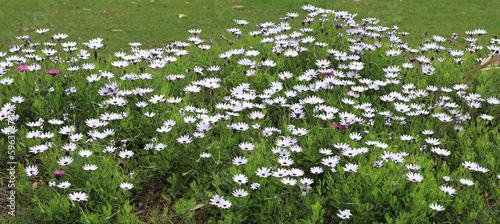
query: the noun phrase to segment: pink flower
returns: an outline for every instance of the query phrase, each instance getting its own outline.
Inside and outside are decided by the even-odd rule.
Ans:
[[[337,128],[343,131],[346,131],[346,127],[343,125],[339,125],[335,123],[332,123],[332,126],[335,128]]]
[[[450,43],[453,42],[457,43],[457,41],[449,39],[446,40]]]
[[[419,61],[415,58],[407,58],[411,61]]]
[[[58,70],[47,70],[46,73],[50,75],[54,75],[53,76],[60,73],[61,71],[61,69],[56,69]]]
[[[15,69],[16,71],[20,72],[24,72],[26,69],[27,71],[28,65],[21,65]]]
[[[56,171],[53,173],[57,180],[60,180],[61,179],[64,172],[65,171]]]

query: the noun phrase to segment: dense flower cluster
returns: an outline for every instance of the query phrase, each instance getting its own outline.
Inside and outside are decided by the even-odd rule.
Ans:
[[[412,153],[425,153],[443,159],[457,155],[430,129],[397,135],[392,132],[386,135],[388,139],[374,140],[364,128],[379,125],[390,127],[396,125],[405,126],[417,118],[433,119],[443,124],[452,123],[458,132],[464,131],[463,123],[475,118],[469,113],[476,109],[500,104],[500,100],[493,96],[485,97],[471,91],[468,84],[460,83],[450,87],[407,83],[403,79],[408,71],[418,70],[423,77],[439,75],[438,61],[425,56],[425,52],[447,50],[439,44],[451,41],[437,35],[418,49],[412,48],[400,39],[408,33],[398,32],[398,27],[371,26],[379,22],[375,19],[364,19],[361,24],[355,21],[355,14],[318,8],[306,4],[307,17],[303,23],[334,21],[340,31],[335,40],[346,38],[350,45],[345,49],[329,48],[330,44],[318,41],[313,28],[305,27],[294,31],[288,22],[258,24],[258,30],[249,31],[248,35],[260,38],[260,44],[272,47],[271,58],[262,58],[263,52],[250,47],[229,50],[218,54],[219,58],[232,63],[244,71],[245,78],[259,77],[262,70],[278,68],[282,60],[290,60],[313,49],[322,53],[313,64],[317,67],[301,71],[281,71],[274,73],[276,79],[265,86],[254,86],[245,82],[229,89],[230,95],[218,97],[221,101],[207,108],[193,106],[191,101],[185,102],[188,95],[209,94],[226,87],[221,78],[209,75],[223,71],[227,62],[216,65],[197,65],[187,70],[185,74],[170,74],[160,77],[156,73],[195,50],[209,51],[212,45],[203,45],[204,40],[200,39],[201,29],[191,29],[187,42],[176,41],[164,48],[140,49],[141,43],[130,43],[131,53],[115,52],[111,70],[97,70],[98,65],[88,62],[91,53],[104,46],[102,38],[98,38],[82,43],[85,48],[78,48],[76,42],[60,42],[69,36],[62,33],[51,36],[58,43],[44,43],[45,48],[34,54],[39,43],[32,42],[26,47],[17,46],[10,49],[11,54],[0,62],[0,83],[7,86],[19,84],[17,73],[27,74],[41,70],[53,77],[70,76],[78,71],[84,73],[89,84],[97,86],[95,94],[104,100],[97,102],[103,113],[84,121],[87,133],[77,132],[78,128],[64,113],[60,115],[64,119],[55,119],[57,114],[35,119],[23,125],[30,128],[25,137],[45,142],[29,146],[29,152],[37,156],[56,147],[68,153],[53,159],[58,170],[76,164],[85,164],[80,169],[90,172],[99,172],[99,166],[90,163],[88,159],[98,156],[116,155],[123,161],[139,155],[137,150],[127,149],[127,141],[115,142],[117,130],[108,127],[112,124],[129,118],[128,110],[135,109],[148,120],[157,121],[164,111],[155,110],[155,105],[167,105],[179,107],[178,114],[183,119],[154,122],[151,128],[160,136],[176,136],[173,143],[188,146],[212,135],[214,129],[225,128],[242,135],[254,131],[274,142],[274,146],[264,150],[257,142],[240,141],[234,145],[244,154],[234,156],[229,163],[242,168],[252,162],[250,155],[267,149],[274,154],[272,166],[260,166],[250,173],[237,173],[231,176],[235,189],[227,193],[235,197],[248,197],[253,194],[246,186],[255,191],[261,188],[258,178],[276,179],[285,189],[298,187],[305,197],[314,182],[311,178],[326,172],[338,172],[344,175],[359,175],[384,166],[389,163],[404,164],[406,180],[416,185],[433,178],[424,175],[423,168],[407,157]],[[306,148],[304,142],[311,133],[310,126],[297,127],[289,123],[283,131],[277,126],[266,126],[264,120],[270,116],[270,108],[280,108],[292,119],[302,120],[314,118],[331,127],[328,131],[348,136],[350,142],[328,142],[333,148]],[[416,55],[402,64],[383,67],[381,76],[369,76],[363,72],[370,66],[363,56],[380,49],[387,40],[385,57],[397,57],[403,54]],[[185,81],[187,76],[191,81],[171,96],[149,87],[122,88],[122,83],[133,83],[150,80]],[[26,99],[22,96],[12,96],[9,102],[4,103],[0,112],[0,121],[16,122],[19,116],[10,116]],[[329,104],[330,100],[320,97],[315,93],[343,88],[346,95],[340,96],[336,105]],[[303,171],[300,156],[309,149],[318,157],[315,165]],[[64,171],[56,171],[49,185],[65,189],[73,187],[69,181],[62,181]],[[468,52],[478,52],[482,48],[475,44],[474,36],[487,33],[484,29],[467,32],[469,45]],[[232,206],[231,200],[214,194],[209,203],[225,210]],[[144,145],[143,151],[161,151],[173,146],[154,140]],[[395,141],[411,144],[419,143],[420,152],[407,152],[392,146]],[[462,166],[470,171],[486,173],[490,170],[472,161],[463,161]],[[381,159],[370,165],[359,159],[363,154],[378,152]],[[141,62],[147,63],[149,72],[137,74],[128,69]],[[87,201],[88,197],[86,192],[71,192],[68,199],[75,201]],[[448,54],[460,65],[465,51],[448,49]],[[24,167],[26,177],[38,176],[39,172],[37,164]],[[493,55],[500,53],[499,39],[492,39],[488,54]],[[438,189],[450,196],[460,193],[447,183]],[[100,151],[90,150],[85,144],[109,141]],[[83,90],[79,87],[70,86],[59,92],[67,96]],[[337,216],[342,219],[350,219],[351,209],[339,210]],[[462,185],[471,186],[475,184],[465,173],[459,180]],[[50,140],[64,135],[68,140],[65,144],[57,146]],[[213,151],[202,149],[199,160],[212,158]],[[55,45],[72,56],[66,60],[59,57]],[[238,36],[245,35],[241,28],[230,28],[226,32]],[[372,93],[382,93],[374,103],[363,100]],[[122,181],[117,187],[127,190],[134,189],[134,184]],[[6,135],[18,132],[17,128],[10,126],[0,130]],[[488,122],[497,118],[489,114],[482,114],[477,117]],[[444,211],[443,205],[433,203],[428,206],[435,211]],[[45,60],[55,65],[49,69],[38,65]],[[190,127],[191,132],[183,131],[172,133],[176,127]],[[300,13],[287,13],[287,20],[298,17]],[[244,20],[233,20],[237,24],[243,26],[249,23]],[[46,94],[56,91],[52,88],[41,90]],[[45,34],[50,29],[39,29],[36,33]],[[419,99],[434,97],[428,104]],[[236,119],[244,113],[246,121]],[[74,109],[75,105],[68,101],[68,108]],[[8,54],[0,51],[0,59]],[[363,42],[360,36],[373,42]],[[384,124],[374,124],[378,119]],[[35,93],[41,91],[34,86]],[[79,189],[84,186],[73,186]]]

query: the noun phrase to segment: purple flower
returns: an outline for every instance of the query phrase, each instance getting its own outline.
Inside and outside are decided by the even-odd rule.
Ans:
[[[20,72],[24,72],[26,69],[27,71],[28,65],[21,65],[15,69],[16,71]]]
[[[50,75],[54,75],[53,76],[60,73],[61,71],[61,69],[56,69],[58,70],[47,70],[46,73]]]
[[[64,172],[65,171],[56,171],[53,173],[56,179],[59,180],[61,179]]]
[[[335,123],[332,123],[332,126],[335,128],[337,128],[343,131],[346,131],[346,127],[343,125],[339,125]]]

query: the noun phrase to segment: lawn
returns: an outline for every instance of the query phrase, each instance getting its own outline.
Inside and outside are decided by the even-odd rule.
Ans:
[[[454,33],[462,33],[468,30],[479,29],[494,30],[492,35],[498,35],[499,24],[494,21],[500,21],[500,1],[480,1],[458,0],[452,2],[443,0],[429,1],[424,0],[358,1],[347,0],[333,1],[316,0],[312,1],[283,0],[277,1],[251,0],[244,1],[216,0],[196,0],[188,1],[168,0],[152,2],[148,0],[134,1],[103,1],[97,0],[75,1],[44,1],[36,0],[14,1],[3,0],[0,16],[5,32],[0,32],[0,43],[14,43],[17,36],[32,34],[36,29],[49,28],[53,34],[63,32],[69,35],[69,41],[86,41],[98,37],[104,38],[107,42],[104,52],[108,54],[118,50],[125,50],[128,42],[141,42],[144,48],[163,47],[174,41],[183,41],[189,36],[188,29],[203,29],[204,33],[202,37],[216,39],[227,29],[234,26],[233,19],[246,19],[251,25],[269,21],[276,22],[288,12],[296,12],[304,4],[309,4],[338,11],[347,11],[358,14],[359,18],[373,17],[380,19],[379,25],[386,26],[398,25],[402,31],[411,33],[404,39],[412,45],[424,43],[425,33],[449,37]],[[243,28],[245,32],[253,30],[255,25]],[[186,16],[180,18],[180,13]]]
[[[500,166],[499,101],[500,70],[479,65],[499,63],[500,46],[499,3],[495,1],[382,1],[66,1],[27,1],[2,1],[1,17],[5,32],[0,33],[0,145],[1,200],[0,223],[487,223],[500,223]]]

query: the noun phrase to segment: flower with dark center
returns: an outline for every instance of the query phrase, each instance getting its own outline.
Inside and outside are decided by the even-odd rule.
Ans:
[[[53,173],[56,179],[59,180],[61,179],[64,172],[65,171],[56,171]]]

